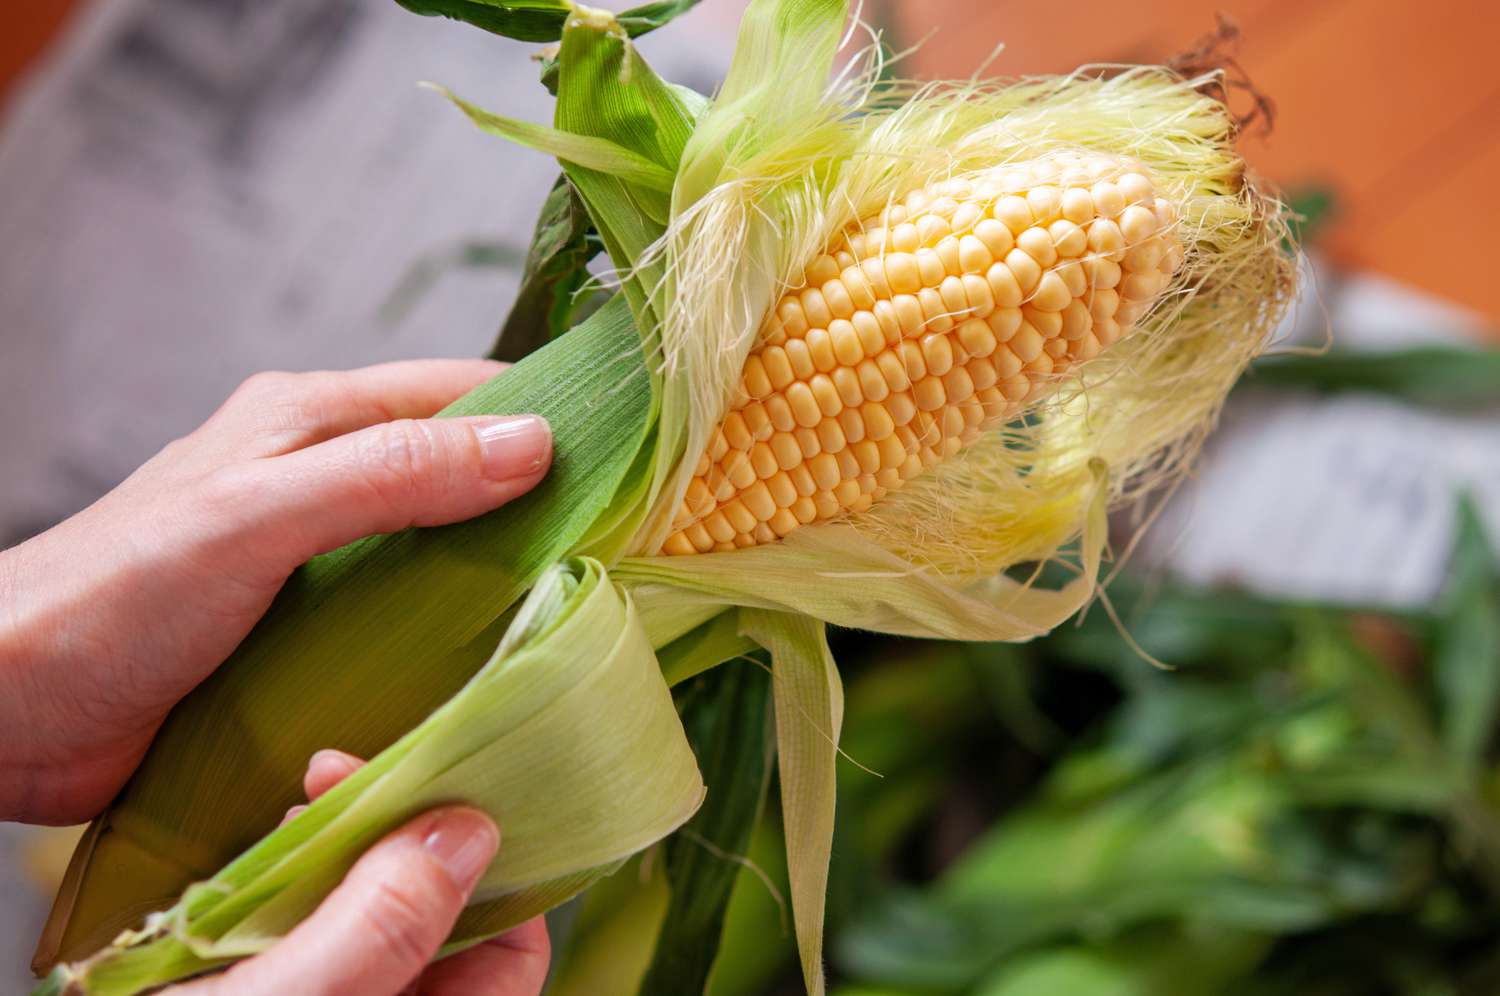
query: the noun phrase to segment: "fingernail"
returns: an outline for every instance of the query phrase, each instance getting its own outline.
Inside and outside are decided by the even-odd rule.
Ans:
[[[499,844],[498,830],[490,819],[478,811],[465,808],[454,808],[442,812],[424,840],[423,845],[445,868],[456,886],[466,892],[473,887],[493,859]]]
[[[350,773],[357,769],[357,763],[351,756],[341,751],[333,749],[320,749],[309,758],[308,769],[310,770],[316,767],[325,767],[334,768]]]
[[[543,469],[551,461],[552,441],[550,427],[545,419],[534,415],[520,415],[478,420],[474,423],[474,430],[479,441],[485,474],[489,479],[499,481],[530,476]]]

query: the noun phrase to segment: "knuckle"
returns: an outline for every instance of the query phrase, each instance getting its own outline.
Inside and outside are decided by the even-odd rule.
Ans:
[[[193,496],[194,513],[211,521],[223,522],[236,520],[244,516],[248,509],[247,498],[255,493],[256,487],[251,466],[235,463],[217,467],[202,476],[196,483]]]
[[[406,508],[425,490],[425,485],[434,478],[442,462],[441,450],[430,429],[421,422],[406,419],[387,423],[372,431],[370,443],[362,454],[368,475],[383,499],[395,506]]]
[[[445,925],[410,892],[390,882],[378,882],[369,901],[361,907],[361,913],[372,933],[389,952],[403,964],[418,968],[430,959],[436,946],[434,940],[439,930],[445,931]]]
[[[361,382],[357,371],[326,371],[319,374],[319,390],[328,408],[360,413],[361,417],[372,423],[387,422],[396,418],[395,413],[379,394],[361,388]]]
[[[316,390],[314,384],[317,375],[267,371],[250,376],[233,392],[221,409],[221,415],[231,423],[249,430],[254,439],[275,438],[293,434],[308,423],[309,409],[316,407]]]
[[[346,375],[333,371],[318,371],[295,373],[280,371],[268,371],[255,374],[245,380],[232,394],[226,406],[248,414],[260,432],[267,434],[299,432],[324,421],[331,410],[337,410],[353,392]]]
[[[242,403],[261,404],[277,398],[285,399],[299,393],[301,375],[283,371],[273,371],[258,372],[245,379],[231,395],[231,400]]]

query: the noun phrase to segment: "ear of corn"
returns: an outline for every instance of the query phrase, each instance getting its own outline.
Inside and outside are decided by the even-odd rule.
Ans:
[[[1111,157],[1063,155],[1026,168],[1002,168],[909,192],[902,202],[856,224],[812,260],[767,315],[728,414],[701,455],[661,553],[725,552],[783,538],[798,526],[862,512],[890,492],[1021,413],[1078,363],[1086,362],[1131,332],[1184,260],[1173,208],[1146,176]]]
[[[746,634],[770,640],[761,611],[917,636],[1016,640],[1042,634],[1089,601],[1103,550],[1106,508],[1170,482],[1188,462],[1234,379],[1265,341],[1291,289],[1292,260],[1282,254],[1280,206],[1257,193],[1229,146],[1232,127],[1224,107],[1166,71],[1134,70],[1106,80],[1082,77],[897,90],[892,110],[854,78],[806,106],[767,92],[759,114],[740,105],[729,123],[714,122],[723,105],[712,107],[699,130],[720,140],[705,156],[722,174],[668,229],[669,258],[695,261],[663,324],[664,370],[692,383],[697,437],[632,550],[695,555],[627,557],[614,575],[633,587],[658,640],[686,633],[730,608]],[[857,379],[863,423],[875,379],[857,377],[863,362],[926,340],[944,362],[937,332],[950,339],[987,304],[982,291],[941,302],[943,281],[978,276],[981,254],[952,268],[953,243],[999,209],[1013,245],[986,225],[1018,285],[1035,281],[1016,304],[1043,343],[1040,362],[1021,361],[1027,383],[989,397],[988,426],[921,424],[952,454],[917,473],[890,475],[878,501],[870,480],[840,497],[811,477],[813,448],[838,448],[831,419],[848,440]],[[887,267],[865,272],[865,259],[914,247],[894,245],[893,209],[951,195],[984,190],[960,224],[928,222],[928,274],[905,293],[937,290],[913,337],[881,327],[881,342],[844,340],[855,375],[838,384],[816,329],[859,333],[854,314],[877,309],[891,281]],[[808,990],[821,992],[820,921],[833,815],[831,794],[798,796],[800,831],[787,836],[792,903]],[[793,738],[780,757],[783,784],[825,784],[836,756],[836,714],[817,690],[836,673],[782,685],[777,717]],[[1037,305],[1042,270],[1073,258],[1086,279],[1061,310],[1083,293],[1091,321],[1113,342],[1083,361]],[[1092,218],[1075,192],[1067,200],[1097,242],[1075,257],[1054,257],[1065,171],[1088,175]],[[1070,562],[1079,576],[1061,589],[1045,590],[1005,572],[1019,562],[1057,560]],[[800,423],[772,403],[777,394],[810,393],[819,373],[835,388]],[[822,660],[817,641],[783,631],[777,669]],[[724,133],[763,116],[784,122],[778,133],[724,141]],[[1014,202],[1002,199],[1051,187],[1038,196],[1048,240]],[[919,356],[908,348],[886,389],[914,379]],[[1131,175],[1122,205],[1093,183]],[[1114,243],[1126,209],[1149,199],[1152,225],[1137,211]],[[997,384],[1011,363],[994,328]],[[838,489],[856,468],[845,458],[837,481],[824,460],[824,479]],[[814,372],[793,365],[799,331]],[[777,510],[744,500],[763,483]],[[691,142],[678,177],[698,176]],[[834,303],[808,293],[834,279]],[[754,481],[734,461],[732,450],[747,453]],[[777,345],[787,354],[787,368],[764,358]],[[1009,286],[988,288],[999,312]],[[683,673],[709,664],[690,657],[677,663]],[[803,315],[780,308],[794,291]],[[1030,356],[1036,347],[1028,334],[1017,343]]]
[[[371,540],[312,565],[243,649],[172,717],[143,769],[82,851],[60,910],[88,911],[55,935],[74,954],[236,854],[295,800],[296,776],[310,751],[330,743],[369,754],[394,741],[461,686],[505,630],[513,604],[549,562],[574,552],[595,555],[639,608],[638,628],[676,681],[756,644],[770,649],[795,923],[808,991],[821,994],[821,917],[831,837],[840,694],[823,624],[964,639],[1028,639],[1063,621],[1091,598],[1104,550],[1107,508],[1171,482],[1187,463],[1233,380],[1264,342],[1292,286],[1279,205],[1258,193],[1230,148],[1233,127],[1224,106],[1166,70],[948,86],[876,85],[873,65],[825,84],[848,10],[842,0],[752,0],[727,82],[711,104],[655,78],[610,14],[576,7],[563,34],[555,127],[528,126],[459,104],[482,127],[557,154],[613,258],[621,291],[598,315],[454,408],[454,412],[539,410],[553,420],[559,462],[536,496],[472,524]],[[226,957],[225,937],[265,942],[295,921],[300,905],[246,896],[242,920],[216,920],[201,951]],[[174,935],[126,936],[116,954],[151,961],[157,983],[186,972],[181,957],[161,955],[199,920]],[[334,856],[302,851],[298,819],[249,852],[334,869]],[[504,898],[485,897],[460,923],[456,946],[514,922]],[[530,894],[543,906],[590,882],[599,863],[583,858],[549,867],[553,886]],[[1049,561],[1072,567],[1077,577],[1057,590],[1038,587],[1017,565]],[[376,787],[354,781],[317,819],[360,807]],[[413,689],[369,704],[393,670]],[[334,707],[308,691],[313,680],[332,682]],[[212,914],[192,892],[178,906]]]

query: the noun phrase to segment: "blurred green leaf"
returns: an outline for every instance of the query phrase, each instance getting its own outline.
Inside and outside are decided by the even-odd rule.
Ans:
[[[1337,213],[1337,196],[1330,187],[1306,187],[1291,192],[1287,199],[1292,216],[1291,227],[1293,244],[1304,247],[1313,244]]]
[[[701,674],[679,697],[682,717],[709,792],[697,814],[665,843],[664,857],[671,898],[641,993],[703,993],[719,947],[731,893],[765,800],[774,758],[770,703],[770,675],[766,668],[747,661]]]
[[[489,269],[505,271],[520,270],[525,258],[519,248],[509,244],[486,242],[470,242],[419,257],[407,270],[379,308],[378,317],[380,321],[394,325],[405,320],[423,297],[430,293],[442,277],[454,271]]]
[[[1287,822],[1274,778],[1247,760],[1209,759],[1149,776],[1132,787],[1083,804],[1042,802],[1004,821],[948,871],[930,895],[897,894],[843,933],[838,948],[840,961],[865,981],[958,990],[970,986],[1010,952],[1050,940],[1076,936],[1108,937],[1163,916],[1271,932],[1304,929],[1322,922],[1350,898],[1314,870],[1339,864],[1341,857],[1322,848],[1310,828]]]
[[[1486,408],[1500,405],[1500,350],[1451,346],[1428,346],[1410,349],[1378,352],[1333,351],[1320,356],[1284,355],[1263,358],[1255,363],[1246,385],[1266,384],[1315,390],[1326,393],[1357,391],[1382,394],[1415,404],[1452,409]]]
[[[1185,653],[1180,671],[1164,672],[1125,657],[1116,672],[1128,695],[1087,747],[1080,741],[1056,764],[1032,802],[999,822],[926,891],[891,890],[840,933],[837,962],[863,983],[938,992],[968,992],[999,965],[1025,964],[1035,951],[1069,954],[1038,957],[1035,980],[1096,968],[1130,992],[1218,992],[1217,988],[1150,988],[1154,958],[1122,967],[1100,952],[1149,925],[1181,925],[1275,937],[1323,929],[1348,917],[1393,909],[1413,901],[1438,872],[1437,820],[1461,819],[1467,787],[1444,768],[1427,716],[1408,688],[1350,640],[1340,613],[1308,607],[1284,607],[1231,595],[1220,601],[1167,590],[1123,601],[1138,630],[1157,633]],[[1038,645],[1072,659],[1113,627],[1093,621]],[[1246,658],[1246,646],[1270,652],[1257,662]],[[1210,620],[1229,622],[1227,635]],[[1215,666],[1227,655],[1235,666]],[[1037,947],[1073,942],[1079,947]]]
[[[1442,719],[1442,738],[1447,749],[1470,771],[1476,766],[1493,738],[1500,701],[1500,574],[1478,508],[1471,496],[1460,500],[1448,588],[1440,601],[1434,622],[1436,628],[1432,666]]]
[[[1029,748],[1040,753],[1056,749],[1063,740],[1063,733],[1039,708],[1034,694],[1032,673],[1026,658],[1012,646],[1000,644],[967,644],[962,647],[963,657],[973,672],[981,690],[993,707],[996,715],[1017,738]]]
[[[976,996],[1041,996],[1045,994],[1074,994],[1098,996],[1216,996],[1260,961],[1271,943],[1264,936],[1238,931],[1199,928],[1143,930],[1104,945],[1069,945],[1043,949],[1015,959],[976,988]]]
[[[1435,815],[1443,815],[1463,786],[1450,772],[1433,766],[1423,758],[1392,758],[1387,754],[1363,756],[1350,752],[1336,760],[1287,775],[1288,788],[1303,802],[1327,806],[1346,806]]]
[[[1261,670],[1267,662],[1282,659],[1290,647],[1293,637],[1287,605],[1235,591],[1221,589],[1197,591],[1173,586],[1151,588],[1127,574],[1117,579],[1107,590],[1125,629],[1145,651],[1172,668],[1210,667],[1217,670],[1229,666]],[[1159,672],[1126,641],[1109,615],[1096,605],[1081,624],[1060,627],[1042,644],[1050,652],[1083,667],[1107,667],[1127,682],[1132,675],[1151,675]]]
[[[546,199],[538,219],[526,259],[520,289],[489,356],[496,359],[514,363],[586,317],[586,297],[581,292],[589,278],[587,265],[603,248],[584,205],[566,176],[560,176]]]
[[[1475,873],[1495,898],[1500,899],[1500,813],[1482,797],[1467,765],[1454,761],[1436,732],[1429,704],[1417,697],[1412,683],[1402,681],[1388,666],[1355,643],[1345,622],[1320,615],[1305,615],[1302,621],[1310,647],[1310,668],[1347,680],[1348,696],[1369,726],[1390,739],[1390,748],[1404,763],[1425,766],[1432,781],[1452,787],[1446,816]]]
[[[573,5],[565,0],[396,0],[403,8],[425,16],[441,16],[465,22],[492,33],[522,41],[543,43],[558,41]],[[631,37],[646,33],[664,25],[696,5],[699,0],[659,0],[630,9],[618,15],[617,20]]]

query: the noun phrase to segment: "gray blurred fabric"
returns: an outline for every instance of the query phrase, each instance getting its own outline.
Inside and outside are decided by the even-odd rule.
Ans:
[[[549,122],[552,100],[537,81],[536,49],[458,23],[417,17],[387,0],[95,0],[3,108],[0,147],[0,548],[22,539],[87,506],[167,442],[195,428],[245,377],[264,369],[344,368],[400,358],[482,354],[509,306],[537,210],[559,169],[551,159],[482,133],[419,80],[432,79],[501,114]],[[52,894],[23,870],[21,855],[50,831],[0,824],[0,993],[26,991],[30,953]],[[708,91],[723,74],[743,0],[712,0],[640,46],[664,77]],[[451,267],[473,245],[506,266]]]
[[[72,513],[112,486],[166,442],[196,426],[243,378],[259,370],[346,367],[405,357],[479,354],[486,349],[508,306],[537,209],[558,168],[551,159],[482,133],[418,80],[434,80],[499,113],[548,122],[552,100],[537,82],[536,49],[455,22],[417,17],[386,0],[111,0],[87,7],[51,59],[10,102],[0,136],[0,542],[15,541]],[[736,1],[699,8],[641,46],[665,77],[709,90],[728,63]],[[508,265],[441,269],[473,243]],[[382,311],[402,287],[405,308]]]

